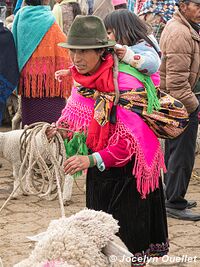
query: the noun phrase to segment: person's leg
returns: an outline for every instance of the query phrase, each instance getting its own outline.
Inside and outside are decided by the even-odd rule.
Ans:
[[[198,125],[198,121],[197,110],[190,115],[189,124],[187,128],[181,135],[176,138],[172,140],[166,140],[165,147],[165,161],[167,169],[167,173],[165,174],[166,196],[167,200],[166,203],[166,207],[170,208],[181,209],[185,209],[188,203],[186,199],[184,198],[187,191],[193,168],[194,164],[195,156],[195,149],[197,133]]]

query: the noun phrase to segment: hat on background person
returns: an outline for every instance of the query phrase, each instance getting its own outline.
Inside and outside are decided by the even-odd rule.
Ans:
[[[115,45],[117,43],[114,41],[108,40],[107,33],[103,22],[99,17],[90,15],[86,16],[81,15],[77,15],[70,28],[68,33],[68,37],[66,43],[60,43],[58,44],[59,46],[71,49],[94,49],[98,48],[111,47]]]
[[[127,0],[112,0],[113,6],[115,6],[123,4],[127,4]]]
[[[193,3],[200,4],[200,0],[176,0],[176,4],[179,5],[182,1],[182,3],[186,2],[187,3],[192,2]]]

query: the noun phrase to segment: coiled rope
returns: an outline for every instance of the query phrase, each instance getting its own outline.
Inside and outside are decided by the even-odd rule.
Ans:
[[[65,176],[62,166],[63,163],[66,158],[66,154],[63,140],[60,134],[57,132],[50,142],[47,138],[46,133],[47,128],[51,126],[50,124],[42,122],[38,122],[30,125],[25,129],[20,139],[20,155],[22,163],[19,172],[19,180],[20,184],[11,194],[0,209],[0,213],[5,206],[12,197],[16,190],[20,187],[24,194],[29,195],[36,195],[42,198],[50,200],[54,199],[58,196],[60,206],[61,210],[61,216],[65,216],[63,200],[62,199],[62,190],[64,182]]]

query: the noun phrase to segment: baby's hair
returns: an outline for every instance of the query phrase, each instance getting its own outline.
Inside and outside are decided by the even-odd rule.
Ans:
[[[157,52],[157,49],[154,44],[148,37],[148,36],[151,32],[151,28],[145,23],[136,15],[130,11],[126,9],[121,9],[111,12],[113,13],[108,14],[104,20],[104,23],[107,30],[109,29],[113,31],[115,38],[116,42],[123,45],[133,46],[141,40],[144,40],[156,49]]]

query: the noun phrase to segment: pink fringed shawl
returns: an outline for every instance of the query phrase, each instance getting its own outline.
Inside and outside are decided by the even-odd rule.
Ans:
[[[107,146],[106,151],[116,158],[116,168],[118,165],[122,166],[127,163],[127,159],[120,158],[120,155],[113,153],[111,148],[118,143],[120,138],[123,138],[127,145],[125,149],[128,151],[128,159],[135,158],[133,169],[133,174],[137,180],[137,189],[143,199],[150,191],[154,191],[159,185],[159,180],[161,168],[165,169],[163,154],[158,139],[153,132],[148,126],[137,114],[118,106],[117,109],[117,122],[110,135]],[[58,122],[59,125],[65,126],[71,130],[76,131],[80,130],[86,132],[86,133],[92,119],[94,104],[94,100],[82,96],[77,93],[77,89],[73,87],[72,93],[62,113],[62,115]],[[120,90],[126,90],[135,88],[142,87],[141,83],[133,77],[124,73],[119,73],[118,80]],[[157,86],[159,84],[159,80],[155,80],[152,76],[152,79]]]

